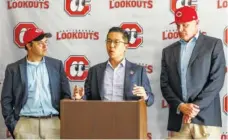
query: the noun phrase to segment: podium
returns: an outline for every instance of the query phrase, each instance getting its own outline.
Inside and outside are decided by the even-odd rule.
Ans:
[[[147,110],[145,102],[142,99],[138,101],[122,101],[118,102],[106,101],[88,101],[79,100],[81,101],[71,100],[61,100],[60,113],[60,138],[63,139],[147,139]]]

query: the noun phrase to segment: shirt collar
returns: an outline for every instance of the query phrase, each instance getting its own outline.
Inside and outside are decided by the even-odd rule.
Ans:
[[[40,64],[41,63],[45,63],[45,58],[44,56],[40,62],[32,62],[27,59],[27,58],[26,56],[27,64],[36,65]]]
[[[118,64],[117,68],[118,67],[120,66],[125,67],[126,63],[126,59],[125,58]],[[109,60],[106,66],[108,66],[108,65],[112,67],[112,66],[110,62]]]

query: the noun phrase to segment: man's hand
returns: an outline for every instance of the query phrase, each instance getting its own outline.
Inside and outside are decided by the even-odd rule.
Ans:
[[[148,99],[148,95],[147,95],[145,90],[144,87],[140,86],[134,85],[133,90],[134,91],[132,91],[134,95],[142,97],[145,101],[146,100]]]
[[[184,103],[180,105],[179,110],[185,115],[189,116],[190,118],[194,118],[199,112],[200,111],[199,106],[196,105],[191,103],[185,103],[187,104]]]
[[[82,87],[78,87],[77,84],[74,88],[73,99],[77,100],[81,100],[84,95],[84,88]]]
[[[186,115],[184,115],[183,118],[183,123],[191,123],[191,120],[192,118]]]

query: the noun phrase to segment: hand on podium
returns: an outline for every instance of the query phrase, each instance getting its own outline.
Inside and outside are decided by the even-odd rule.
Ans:
[[[133,91],[132,91],[134,95],[142,97],[142,99],[147,100],[148,99],[148,95],[147,95],[145,90],[144,87],[140,86],[138,86],[135,84],[133,88]]]
[[[82,98],[84,95],[84,88],[82,87],[78,87],[80,86],[75,85],[73,95],[73,99],[78,100],[82,100]]]

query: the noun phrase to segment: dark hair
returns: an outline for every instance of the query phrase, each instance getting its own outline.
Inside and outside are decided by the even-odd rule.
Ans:
[[[30,43],[25,44],[24,48],[25,46],[25,50],[28,50],[26,45],[29,44],[31,44],[31,47],[33,43],[32,42],[28,42]]]
[[[128,32],[123,29],[119,27],[114,27],[110,28],[108,32],[107,37],[108,39],[108,34],[112,32],[117,32],[122,33],[123,36],[123,40],[127,42],[125,43],[129,43],[129,36]]]

